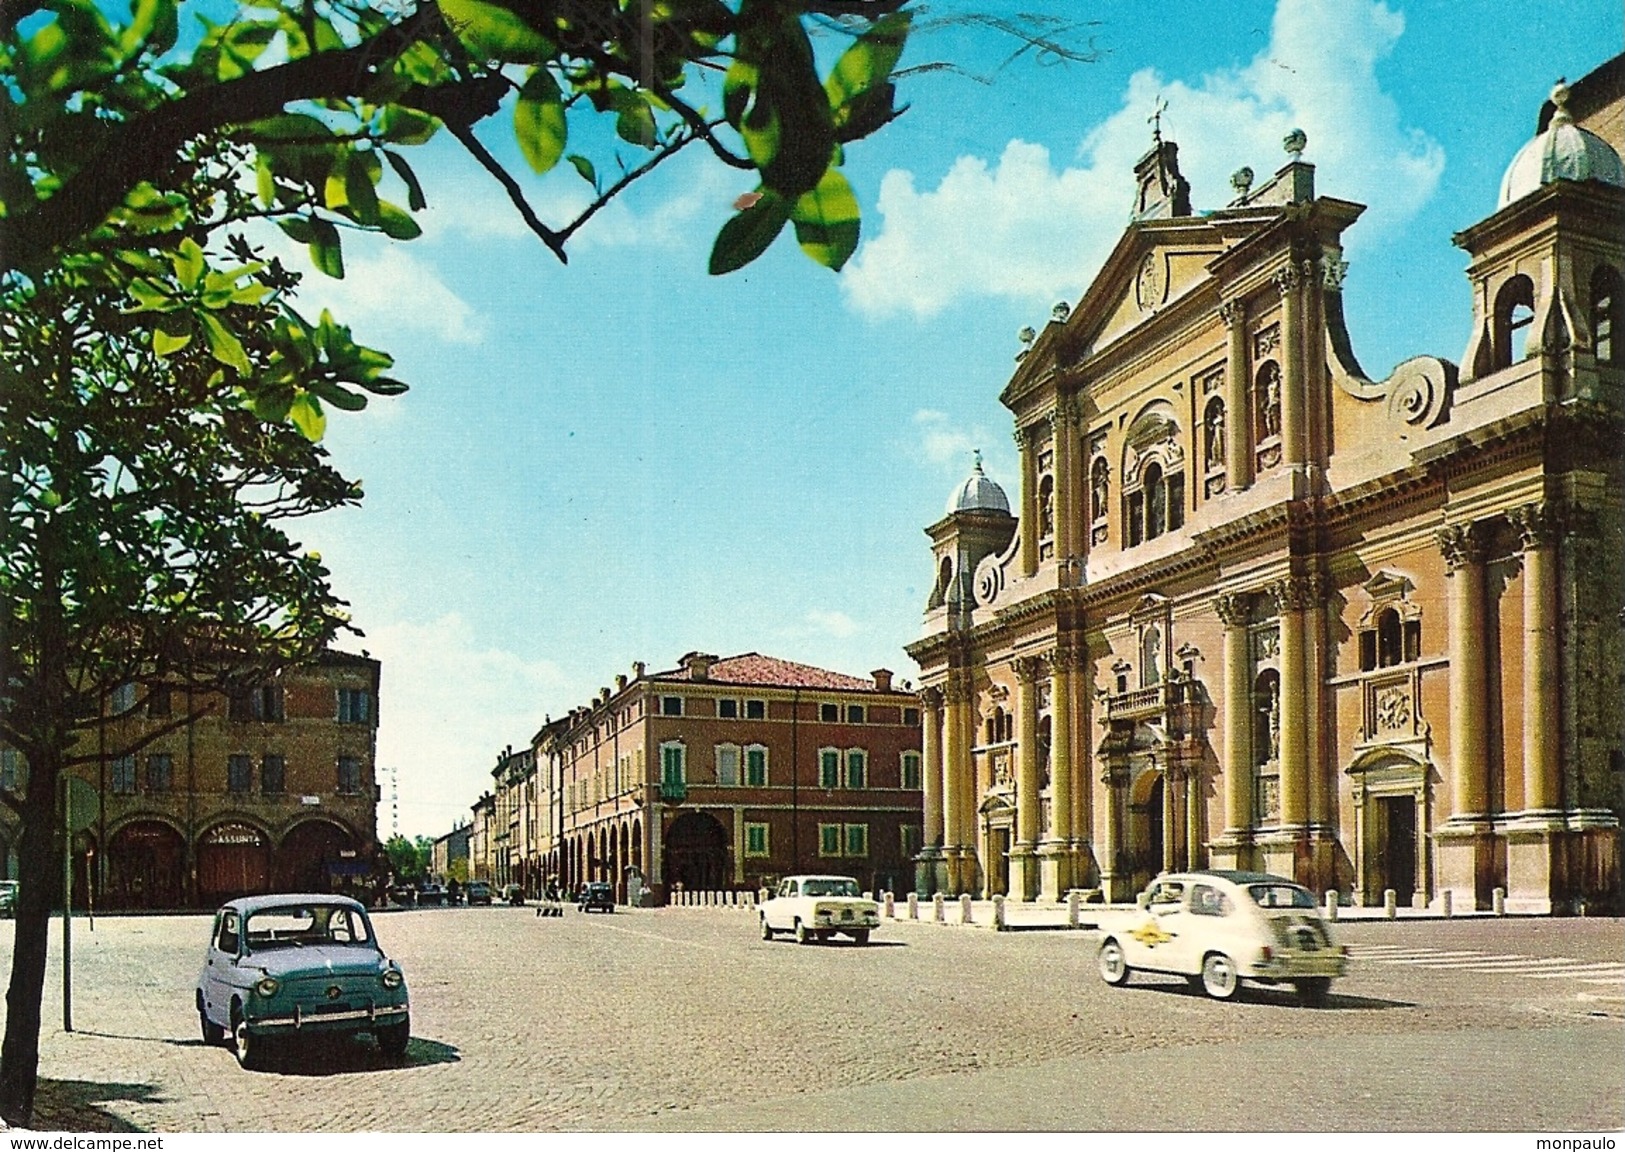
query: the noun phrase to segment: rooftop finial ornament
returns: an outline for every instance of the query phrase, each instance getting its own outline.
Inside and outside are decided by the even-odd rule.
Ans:
[[[1036,330],[1031,326],[1024,326],[1018,333],[1018,338],[1023,345],[1030,347],[1034,342],[1036,338]]]
[[[1056,303],[1052,309],[1051,317],[1053,321],[1064,323],[1070,315],[1071,307],[1066,301],[1061,301]]]
[[[1239,198],[1243,199],[1248,195],[1254,180],[1254,171],[1249,167],[1244,166],[1235,171],[1230,178],[1230,183]]]
[[[1567,104],[1570,97],[1570,90],[1564,77],[1559,77],[1550,93],[1549,98],[1555,107],[1554,113],[1551,119],[1551,123],[1572,123],[1572,118],[1567,109]]]
[[[1308,139],[1306,133],[1300,128],[1294,128],[1283,138],[1283,147],[1294,162],[1299,160],[1307,145]]]
[[[1163,112],[1167,109],[1168,105],[1164,97],[1158,96],[1154,104],[1153,114],[1147,118],[1153,127],[1153,137],[1155,142],[1160,144],[1162,139],[1160,129],[1160,123]]]
[[[982,452],[978,447],[973,450],[973,474],[984,474]]]

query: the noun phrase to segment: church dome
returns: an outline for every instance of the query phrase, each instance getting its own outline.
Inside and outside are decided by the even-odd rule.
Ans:
[[[1550,183],[1560,180],[1575,181],[1594,180],[1625,188],[1625,167],[1618,153],[1601,137],[1574,124],[1566,106],[1569,98],[1568,86],[1560,80],[1550,95],[1556,109],[1545,131],[1538,134],[1519,151],[1506,171],[1501,186],[1498,208],[1502,208]]]
[[[977,450],[972,473],[950,496],[946,509],[947,514],[970,511],[994,511],[1009,514],[1010,508],[1006,494],[1000,486],[985,475],[980,454]]]

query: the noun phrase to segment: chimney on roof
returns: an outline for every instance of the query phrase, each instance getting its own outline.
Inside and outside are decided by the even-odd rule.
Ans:
[[[681,659],[681,665],[687,671],[690,681],[703,681],[708,679],[711,666],[718,658],[714,655],[695,651],[684,655]]]
[[[628,681],[626,674],[617,674],[615,677],[615,690],[617,694],[626,688]]]
[[[632,667],[633,679],[639,679],[643,678],[646,672],[646,663],[642,661],[635,661]]]
[[[602,704],[607,703],[611,695],[611,690],[607,687],[601,687],[599,694],[599,702]]]
[[[888,669],[875,669],[871,674],[877,692],[886,693],[892,691],[892,679],[893,673]]]

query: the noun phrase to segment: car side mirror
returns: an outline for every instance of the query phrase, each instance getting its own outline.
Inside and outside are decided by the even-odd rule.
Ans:
[[[1139,909],[1144,910],[1149,909],[1150,903],[1150,892],[1141,892],[1136,899],[1136,903]]]

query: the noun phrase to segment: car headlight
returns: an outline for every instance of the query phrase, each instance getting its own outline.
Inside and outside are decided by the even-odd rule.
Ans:
[[[279,981],[270,976],[266,976],[255,985],[255,992],[263,998],[271,998],[276,994],[280,987]]]
[[[404,979],[402,973],[397,969],[391,968],[384,971],[381,978],[384,987],[391,989],[396,989],[402,986]]]

